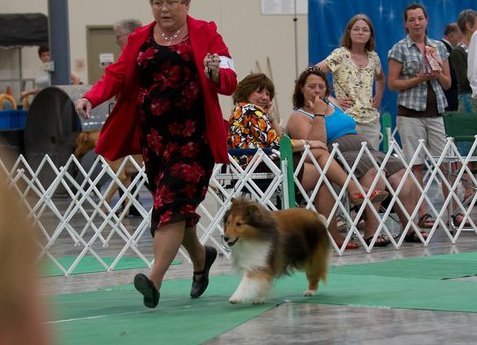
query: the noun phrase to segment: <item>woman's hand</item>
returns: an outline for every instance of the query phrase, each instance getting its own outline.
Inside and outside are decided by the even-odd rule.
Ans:
[[[441,72],[442,71],[435,71],[428,73],[426,73],[422,71],[420,71],[416,76],[417,80],[417,84],[424,82],[431,81],[436,79],[440,76]]]
[[[275,117],[274,114],[274,109],[273,102],[270,101],[268,105],[265,107],[264,108],[265,113],[271,118]]]
[[[317,149],[323,149],[327,151],[328,151],[328,148],[326,144],[319,140],[311,140],[309,141],[310,145],[310,148]]]
[[[372,104],[373,108],[378,109],[379,109],[381,102],[382,99],[376,95],[373,97]]]
[[[91,103],[88,99],[85,98],[81,98],[77,100],[75,104],[75,108],[78,114],[79,115],[85,119],[87,119],[90,117],[90,113],[92,108],[92,104]]]
[[[337,98],[338,105],[341,109],[346,110],[350,108],[354,105],[354,101],[350,98],[346,98],[341,97]]]
[[[213,82],[218,83],[219,79],[219,74],[220,58],[218,54],[213,54],[209,53],[205,56],[204,61],[204,67],[205,67],[204,71],[208,79],[212,81]]]
[[[307,101],[308,105],[308,107],[313,109],[315,115],[316,114],[321,114],[325,115],[327,112],[328,108],[328,104],[323,100],[319,97],[317,96],[314,101],[315,102],[309,101]]]

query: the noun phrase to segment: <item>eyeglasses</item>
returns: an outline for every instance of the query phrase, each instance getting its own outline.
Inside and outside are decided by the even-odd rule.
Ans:
[[[365,34],[369,34],[371,32],[369,28],[361,28],[357,27],[353,27],[352,26],[351,31],[356,33],[363,32]]]
[[[181,0],[165,0],[167,1],[161,0],[153,0],[152,3],[152,5],[161,8],[165,6],[170,9],[170,8],[174,7],[178,4],[184,2]]]

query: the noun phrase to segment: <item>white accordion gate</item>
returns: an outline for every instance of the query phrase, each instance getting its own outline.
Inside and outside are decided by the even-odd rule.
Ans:
[[[113,171],[105,160],[100,157],[96,158],[91,168],[87,172],[78,160],[72,155],[63,167],[57,167],[47,155],[34,170],[21,155],[11,167],[0,161],[0,166],[11,178],[11,183],[21,196],[30,215],[34,219],[38,233],[37,240],[41,250],[40,258],[50,262],[65,275],[74,273],[80,262],[88,256],[99,263],[104,271],[116,270],[122,259],[134,257],[150,268],[152,261],[152,253],[150,233],[150,211],[152,201],[145,187],[147,179],[143,167],[130,157],[125,158],[118,171],[125,168],[126,164],[134,166],[138,173],[126,188],[118,178],[118,173]],[[366,251],[372,252],[375,238],[368,247],[356,226],[366,206],[371,206],[368,198],[355,212],[350,213],[344,190],[336,192],[324,174],[329,169],[329,163],[321,168],[316,162],[307,147],[296,170],[298,171],[307,155],[323,175],[313,191],[305,191],[295,175],[293,181],[289,181],[286,174],[287,164],[293,164],[282,159],[281,164],[261,150],[256,151],[246,165],[240,165],[231,156],[231,165],[215,165],[205,202],[199,208],[201,219],[198,225],[198,233],[202,242],[209,241],[228,257],[229,253],[221,244],[222,218],[232,199],[245,193],[272,210],[283,206],[288,207],[288,189],[293,189],[304,201],[302,207],[313,208],[314,198],[320,186],[330,187],[335,201],[334,211],[339,210],[348,224],[345,240],[340,249],[333,241],[335,252],[340,256],[345,252],[346,244],[353,238],[359,241]],[[390,228],[393,204],[403,206],[398,196],[403,186],[403,182],[395,189],[386,181],[386,186],[391,195],[388,209],[373,214],[380,219],[377,234],[386,234],[391,238],[392,246],[397,249],[403,245],[405,235],[410,231],[419,231],[416,222],[419,207],[423,202],[436,220],[427,239],[421,238],[423,246],[427,246],[438,233],[444,233],[447,240],[454,244],[465,229],[477,233],[477,228],[471,216],[477,197],[476,193],[464,204],[461,197],[460,184],[465,177],[473,186],[477,186],[477,181],[468,167],[473,156],[461,157],[452,140],[448,139],[444,152],[438,157],[433,157],[421,141],[414,157],[421,153],[425,153],[428,168],[424,186],[419,185],[411,170],[412,161],[406,167],[403,179],[411,179],[420,196],[413,212],[404,212],[411,221],[397,233]],[[391,153],[401,158],[401,152],[397,144],[392,142],[383,165],[379,166],[364,144],[359,155],[368,155],[374,162],[378,177],[383,175],[383,167]],[[448,212],[457,207],[465,218],[460,227],[453,227],[448,221]],[[110,204],[105,202],[105,196],[114,183],[123,191],[121,196],[115,196]],[[140,217],[134,218],[126,217],[127,209],[121,208],[124,200],[139,210]],[[56,177],[45,186],[40,177],[45,171],[53,172]],[[449,166],[452,161],[462,163],[450,173],[437,167]],[[446,198],[435,193],[439,185],[443,185],[450,191]],[[348,183],[352,179],[358,182],[353,174],[355,167],[344,164],[344,168],[349,174]],[[340,160],[341,154],[336,145],[331,152],[331,157]],[[471,228],[463,228],[466,221],[471,224]],[[477,147],[475,140],[470,153]],[[189,260],[185,251],[180,252]],[[65,264],[64,256],[70,257]],[[374,188],[376,179],[369,188]]]

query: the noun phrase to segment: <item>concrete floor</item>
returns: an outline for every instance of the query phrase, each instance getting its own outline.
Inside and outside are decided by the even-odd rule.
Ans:
[[[355,307],[309,304],[301,304],[285,303],[207,342],[206,344],[222,345],[229,344],[389,344],[474,344],[477,337],[477,314],[468,313]],[[388,248],[373,249],[372,253],[367,254],[363,249],[346,252],[344,256],[333,256],[331,265],[337,265],[384,261],[402,258],[477,251],[477,238],[473,232],[462,233],[457,245],[451,245],[443,235],[435,238],[426,249],[420,244],[407,244],[399,250]],[[93,291],[101,287],[123,284],[131,284],[134,274],[146,271],[136,269],[110,272],[45,278],[41,280],[45,294],[54,294]],[[182,264],[172,266],[166,275],[166,279],[191,277],[192,266],[184,260]],[[229,260],[220,256],[211,270],[211,275],[232,272]]]
[[[475,344],[477,337],[477,314],[467,313],[357,307],[310,304],[301,304],[285,303],[207,342],[214,345],[239,344],[382,344],[390,345],[396,344]],[[428,247],[418,244],[404,244],[398,251],[392,247],[382,248],[374,248],[370,254],[362,248],[355,250],[346,250],[343,256],[333,254],[331,265],[345,265],[384,261],[405,258],[477,251],[477,237],[474,231],[466,231],[461,234],[456,244],[452,244],[444,232],[438,229]],[[149,271],[144,268],[118,271],[43,278],[41,282],[44,294],[58,294],[93,291],[103,287],[124,284],[131,284],[135,273]],[[178,256],[184,262],[170,267],[165,279],[188,278],[192,276],[192,267],[183,257]],[[57,255],[74,255],[79,249],[71,246],[71,241],[65,233],[64,243],[59,240],[57,245],[51,249]],[[211,269],[212,280],[214,275],[232,272],[230,261],[221,255]],[[146,251],[150,249],[150,236],[147,232],[139,241]],[[139,225],[140,219],[124,219],[125,226],[133,228]],[[113,253],[115,249],[113,245],[107,248],[102,248],[102,253]],[[75,229],[81,229],[82,225],[81,220],[72,224]]]

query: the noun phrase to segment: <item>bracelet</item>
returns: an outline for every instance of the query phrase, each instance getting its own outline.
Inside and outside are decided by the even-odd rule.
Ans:
[[[325,117],[325,114],[314,114],[314,117]]]

